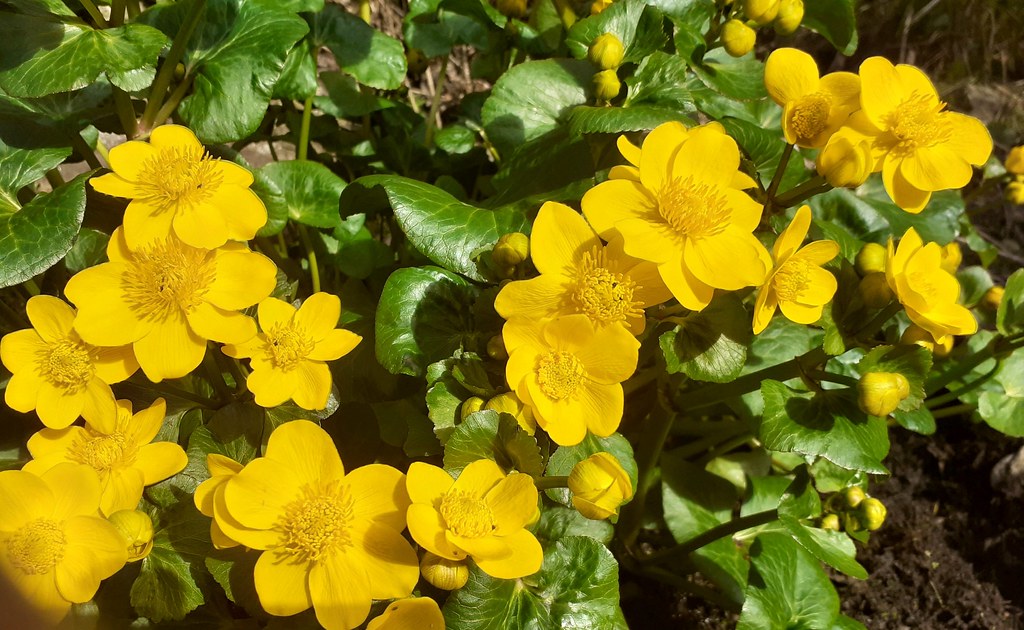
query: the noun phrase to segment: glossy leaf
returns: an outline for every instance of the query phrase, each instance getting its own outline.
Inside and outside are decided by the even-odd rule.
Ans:
[[[457,477],[464,468],[474,461],[481,459],[492,459],[507,472],[516,471],[539,476],[543,470],[543,464],[536,439],[522,430],[511,415],[485,410],[471,414],[465,421],[458,425],[445,444],[444,453],[444,469]]]
[[[288,219],[310,226],[322,228],[340,227],[339,200],[346,183],[324,165],[318,162],[293,160],[269,163],[255,172],[256,184],[255,189],[267,206],[268,226],[280,226],[275,230],[263,230],[260,234],[272,234],[280,231]]]
[[[338,5],[331,4],[312,17],[310,38],[315,47],[326,46],[331,50],[339,66],[363,84],[377,89],[395,89],[401,84],[407,69],[404,47],[401,42],[378,31]]]

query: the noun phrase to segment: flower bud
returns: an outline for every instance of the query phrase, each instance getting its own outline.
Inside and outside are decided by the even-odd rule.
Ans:
[[[994,311],[998,309],[1005,293],[1004,287],[1000,286],[993,286],[988,289],[981,299],[980,304],[984,307]]]
[[[935,346],[934,338],[928,331],[912,323],[902,334],[899,342],[904,345],[910,345],[915,344],[934,352]]]
[[[593,84],[594,94],[598,101],[608,102],[617,96],[621,88],[621,83],[614,69],[609,69],[595,73],[592,80]]]
[[[841,528],[839,517],[835,514],[827,514],[821,518],[820,529],[835,531],[840,531],[840,526]]]
[[[500,13],[510,18],[521,18],[526,16],[527,12],[527,0],[495,0],[495,6]]]
[[[466,561],[455,561],[444,558],[426,551],[420,563],[421,574],[427,582],[437,588],[449,591],[459,589],[467,583],[469,574],[469,569]]]
[[[848,138],[840,135],[830,138],[824,149],[820,152],[816,161],[816,171],[823,176],[830,185],[836,188],[855,188],[864,183],[872,172],[873,162],[871,152],[870,143],[866,140],[855,142]]]
[[[590,14],[591,16],[599,14],[613,4],[614,0],[594,0],[590,7]]]
[[[741,21],[736,19],[730,19],[723,25],[721,33],[721,40],[726,51],[730,55],[734,57],[740,57],[750,52],[753,48],[756,41],[756,32],[751,28]]]
[[[847,512],[842,515],[842,522],[844,531],[852,533],[865,529],[855,513]]]
[[[462,421],[466,420],[468,416],[482,409],[484,405],[483,399],[479,397],[474,396],[466,399],[462,404],[460,410],[460,417]]]
[[[492,253],[492,259],[499,268],[513,267],[521,263],[527,259],[529,255],[529,238],[524,234],[517,232],[502,235],[493,248]]]
[[[858,517],[863,527],[869,531],[875,531],[881,527],[887,515],[887,510],[882,502],[874,498],[866,498],[858,507]]]
[[[599,452],[575,464],[568,478],[568,488],[573,493],[572,501],[577,510],[585,517],[595,520],[606,519],[617,514],[619,506],[633,497],[633,489],[630,478],[617,459],[607,452]]]
[[[136,510],[123,510],[112,513],[107,519],[117,529],[126,542],[129,562],[142,560],[149,554],[153,546],[153,540],[154,532],[151,518],[146,513]]]
[[[505,392],[494,397],[487,401],[483,408],[487,410],[493,410],[499,413],[506,413],[513,416],[516,420],[520,427],[530,435],[534,435],[537,425],[536,421],[530,408],[522,403],[522,401],[512,392]]]
[[[1010,150],[1004,163],[1004,165],[1007,171],[1016,175],[1024,175],[1024,145],[1014,147]]]
[[[962,261],[962,252],[958,243],[951,242],[942,248],[941,253],[941,258],[940,267],[951,274],[955,274],[959,267]]]
[[[596,66],[602,70],[612,70],[619,67],[622,61],[624,54],[624,46],[620,39],[615,35],[611,33],[605,33],[595,38],[588,50],[588,59]]]
[[[859,381],[857,386],[859,397],[858,401],[860,408],[866,413],[873,416],[884,417],[895,411],[898,406],[910,393],[909,384],[903,374],[895,373],[872,372],[863,375]]]
[[[887,252],[885,247],[876,243],[866,243],[857,254],[855,260],[855,266],[858,273],[862,276],[866,276],[871,273],[881,272],[885,272]]]
[[[186,73],[186,69],[185,65],[179,62],[175,65],[174,72],[174,81],[180,81],[184,78]]]
[[[934,356],[938,358],[943,358],[949,356],[953,348],[955,338],[951,335],[947,335],[942,343],[936,343],[932,351]]]
[[[796,31],[803,19],[804,15],[804,5],[803,0],[781,0],[774,27],[777,32],[782,35],[789,35]]]
[[[842,493],[845,506],[849,508],[855,508],[866,498],[866,494],[863,489],[858,486],[851,486],[844,489]]]
[[[1006,199],[1011,203],[1018,205],[1024,205],[1024,176],[1018,176],[1014,181],[1007,185],[1005,193]]]
[[[500,361],[507,360],[509,356],[502,337],[500,334],[491,337],[487,343],[486,350],[488,355],[493,359]]]
[[[780,8],[780,0],[744,0],[743,7],[743,11],[746,16],[761,25],[765,25],[771,22],[776,18]]]
[[[879,309],[883,308],[891,302],[893,297],[893,293],[888,283],[886,276],[883,272],[872,272],[863,277],[858,286],[858,290],[865,304],[870,308],[875,309]]]

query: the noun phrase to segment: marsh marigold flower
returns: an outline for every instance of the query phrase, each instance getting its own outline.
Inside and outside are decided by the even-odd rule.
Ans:
[[[262,552],[254,570],[255,587],[263,609],[272,615],[289,616],[313,607],[318,621],[328,630],[353,629],[367,618],[372,600],[409,597],[420,575],[415,551],[402,535],[409,500],[405,490],[405,474],[387,465],[371,464],[346,473],[331,437],[315,423],[299,419],[279,426],[270,436],[264,457],[255,459],[227,481],[223,490],[223,513],[217,509],[215,517],[226,536],[245,546]]]
[[[134,250],[128,250],[123,231],[119,228],[113,233],[107,248],[109,262],[83,270],[70,279],[65,290],[68,299],[79,308],[73,327],[84,340],[98,346],[117,346],[131,344],[138,363],[151,381],[182,377],[199,365],[205,353],[208,339],[224,343],[239,343],[252,338],[257,333],[253,319],[239,312],[269,296],[276,284],[276,267],[268,258],[239,244],[229,244],[212,251],[198,249],[171,238]]]
[[[616,431],[622,418],[624,399],[621,383],[632,375],[637,365],[639,342],[622,326],[595,327],[585,315],[569,315],[542,324],[518,320],[507,322],[502,330],[508,344],[514,348],[506,365],[506,379],[520,399],[532,408],[538,424],[560,445],[568,446],[577,444],[585,438],[588,430],[601,437],[606,437]]]
[[[279,299],[269,298],[259,303],[258,318],[262,332],[244,343],[227,345],[223,349],[224,353],[235,358],[250,358],[252,371],[247,380],[247,388],[254,394],[257,404],[266,407],[277,406],[290,399],[304,409],[323,409],[329,398],[332,380],[326,361],[336,360],[351,351],[361,341],[361,337],[349,331],[335,328],[342,312],[338,296],[320,292],[308,297],[298,309]]]
[[[442,468],[415,461],[409,468],[406,485],[412,503],[407,516],[410,533],[416,542],[432,553],[450,560],[462,560],[470,556],[484,572],[496,578],[509,579],[524,577],[539,570],[543,560],[543,552],[535,536],[525,528],[537,512],[538,492],[531,477],[523,473],[505,474],[494,461],[483,459],[469,464],[455,480]]]
[[[398,600],[389,605],[381,615],[371,620],[367,626],[366,630],[445,630],[445,624],[443,616],[438,605],[433,599],[426,597],[419,597]]]
[[[85,427],[73,426],[61,430],[45,429],[34,434],[28,441],[28,449],[33,458],[23,469],[39,475],[64,461],[88,465],[96,471],[101,483],[100,511],[107,516],[119,510],[135,509],[142,496],[143,488],[163,480],[181,471],[187,463],[187,456],[180,446],[172,442],[153,442],[162,425],[167,407],[163,399],[157,399],[150,407],[133,415],[131,401],[117,400],[116,420],[106,423],[110,429],[99,428],[88,422]]]
[[[80,464],[60,464],[39,476],[23,471],[0,471],[0,538],[0,571],[21,595],[28,601],[51,623],[55,624],[66,615],[73,603],[84,603],[93,598],[102,580],[114,574],[125,564],[127,557],[125,541],[114,526],[98,515],[100,484],[93,469]]]
[[[34,328],[17,331],[4,336],[0,343],[0,360],[13,375],[5,389],[5,400],[11,408],[21,412],[36,411],[45,426],[56,429],[67,427],[81,415],[96,422],[113,414],[114,398],[110,385],[124,380],[139,368],[130,346],[102,348],[85,343],[71,327],[75,317],[75,310],[55,297],[41,295],[30,298],[26,306],[27,315]]]
[[[1010,173],[1017,175],[1024,175],[1024,145],[1013,147],[1008,153],[1004,163],[1006,170]]]
[[[874,161],[870,142],[865,138],[846,137],[841,129],[831,137],[825,147],[820,151],[816,160],[816,170],[832,186],[836,188],[856,188],[865,182],[872,172]]]
[[[235,475],[242,470],[243,465],[228,457],[214,453],[208,453],[206,462],[210,477],[198,485],[193,496],[195,505],[202,514],[212,519],[210,529],[211,540],[215,548],[222,549],[238,546],[238,542],[227,536],[220,527],[218,518],[226,518],[226,509],[223,502],[223,493],[224,485]]]
[[[783,107],[782,124],[784,136],[788,143],[810,148],[821,148],[859,106],[860,79],[855,74],[847,72],[836,72],[820,77],[816,62],[808,53],[792,48],[779,48],[768,57],[765,67],[765,83],[768,93],[776,103]]]
[[[955,276],[942,267],[944,249],[936,243],[924,243],[915,230],[911,227],[895,247],[891,238],[887,247],[886,276],[890,286],[912,322],[932,335],[937,345],[951,340],[950,336],[972,334],[977,331],[977,321],[968,309],[957,303],[961,288]]]
[[[849,130],[842,132],[853,137],[859,136],[870,139],[875,162],[873,172],[881,171],[885,188],[896,205],[911,213],[918,213],[925,207],[934,191],[961,188],[971,180],[972,165],[985,164],[992,150],[992,139],[984,125],[975,118],[946,110],[930,80],[919,68],[903,64],[895,65],[881,57],[871,57],[860,65],[861,91],[861,110],[848,120]]]
[[[641,333],[645,327],[644,308],[667,301],[671,295],[659,276],[656,265],[627,255],[623,250],[621,237],[605,246],[595,232],[577,212],[562,204],[547,202],[540,210],[534,224],[531,236],[531,253],[534,265],[541,273],[537,278],[507,283],[495,299],[495,309],[506,319],[521,318],[535,320],[573,314],[584,314],[597,326],[623,324],[635,334]],[[506,340],[506,350],[515,350]]]
[[[816,241],[801,247],[811,223],[811,208],[805,205],[798,210],[792,222],[777,238],[772,254],[774,265],[764,285],[759,291],[754,307],[753,330],[755,334],[762,332],[768,325],[778,307],[789,320],[802,324],[812,324],[820,318],[825,304],[831,300],[837,289],[836,277],[821,267],[839,253],[838,244],[830,240]]]
[[[568,487],[572,494],[572,501],[577,510],[585,517],[596,520],[606,519],[616,515],[620,506],[633,497],[632,482],[616,457],[606,452],[599,452],[577,463],[573,468],[568,478]]]
[[[153,130],[149,142],[129,141],[111,149],[109,153],[110,166],[114,172],[90,180],[92,187],[101,193],[131,199],[124,216],[125,236],[130,249],[161,243],[172,233],[186,243],[199,249],[211,249],[224,245],[227,240],[245,241],[253,238],[268,218],[263,202],[248,188],[253,182],[253,175],[242,166],[211,157],[190,129],[176,125],[163,125]]]
[[[689,130],[679,123],[666,123],[653,130],[644,141],[638,158],[628,148],[624,156],[639,167],[623,167],[614,172],[615,177],[589,190],[582,200],[584,214],[597,233],[609,240],[615,230],[623,236],[625,254],[655,263],[662,279],[672,293],[687,309],[700,310],[709,304],[715,289],[733,290],[762,284],[771,260],[768,252],[752,233],[759,224],[763,208],[741,190],[754,186],[753,180],[739,171],[740,155],[735,141],[716,122]]]

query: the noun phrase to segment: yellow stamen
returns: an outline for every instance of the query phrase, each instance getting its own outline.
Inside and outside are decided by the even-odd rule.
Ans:
[[[63,558],[66,542],[63,529],[58,522],[45,518],[40,518],[30,522],[12,534],[6,541],[9,561],[16,568],[27,574],[47,574]]]
[[[552,351],[540,360],[538,370],[538,379],[540,387],[544,394],[553,400],[560,400],[571,397],[577,392],[585,375],[584,367],[577,357],[570,352],[562,351]]]
[[[53,385],[63,389],[70,394],[76,393],[82,389],[90,382],[94,375],[92,350],[73,335],[48,346],[46,350],[40,353],[38,366],[43,376]]]
[[[602,324],[614,323],[642,316],[643,303],[633,300],[634,291],[639,288],[636,283],[622,273],[615,272],[614,265],[605,255],[603,247],[596,245],[593,250],[584,254],[578,269],[575,287],[571,298],[579,312],[586,314],[592,321]]]
[[[490,508],[482,498],[475,498],[459,490],[452,490],[443,497],[439,510],[449,529],[458,535],[467,538],[479,538],[491,533],[495,527],[494,517]]]
[[[286,551],[309,560],[317,561],[326,554],[352,546],[351,528],[353,519],[353,502],[348,488],[335,481],[321,488],[303,487],[302,497],[287,506],[280,526],[283,533],[283,547]]]
[[[96,433],[87,429],[88,437],[82,437],[73,443],[68,452],[68,459],[90,466],[102,475],[116,468],[127,467],[134,463],[137,452],[136,445],[122,433],[115,433],[111,435]]]
[[[798,300],[800,296],[810,283],[810,278],[814,265],[805,260],[797,258],[790,258],[779,268],[774,277],[773,282],[777,297],[781,301],[793,302]]]
[[[200,147],[172,147],[160,150],[156,155],[146,160],[140,168],[137,184],[143,193],[142,199],[148,204],[163,211],[174,210],[181,207],[193,207],[205,201],[214,194],[222,182],[223,176],[216,167],[216,161]]]
[[[810,140],[822,133],[826,129],[831,109],[832,100],[831,96],[823,92],[815,92],[804,96],[797,100],[790,113],[789,123],[798,140]]]
[[[275,324],[266,334],[268,353],[274,366],[283,370],[291,370],[314,349],[315,343],[305,330],[291,322]]]
[[[725,197],[717,187],[704,183],[695,182],[692,177],[673,179],[664,186],[658,195],[658,210],[665,222],[680,236],[695,238],[709,237],[718,234],[729,226],[730,211]]]
[[[919,148],[930,147],[948,140],[952,132],[940,115],[945,107],[945,103],[939,102],[935,105],[928,96],[915,93],[912,97],[906,100],[890,113],[887,122],[895,141],[892,151],[898,155],[907,155]]]
[[[199,305],[215,279],[215,267],[212,253],[168,240],[140,249],[134,253],[122,281],[125,297],[130,307],[143,319],[164,320],[176,311],[185,314],[191,313]]]

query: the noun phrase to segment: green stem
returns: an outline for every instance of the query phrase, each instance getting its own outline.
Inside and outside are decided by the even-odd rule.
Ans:
[[[141,129],[145,133],[152,129],[154,120],[164,101],[165,96],[173,78],[176,67],[183,57],[189,40],[201,20],[205,7],[205,0],[193,0],[178,32],[175,36],[168,54],[158,72],[150,90],[147,105],[142,118]]]
[[[232,393],[226,382],[213,354],[220,351],[214,348],[212,353],[209,347],[203,358],[202,364],[211,385],[216,392],[221,403],[226,404],[232,400]]]
[[[789,208],[817,194],[830,190],[833,187],[827,183],[823,177],[818,175],[792,189],[773,199],[772,203],[775,207],[782,208]]]
[[[641,575],[663,582],[679,590],[696,596],[704,600],[717,605],[723,609],[735,613],[740,613],[741,606],[717,591],[710,588],[693,582],[671,572],[655,567],[646,567],[635,571]]]
[[[735,519],[712,528],[676,546],[653,553],[642,559],[641,562],[661,562],[682,556],[686,556],[703,547],[720,539],[738,532],[774,521],[778,519],[778,509],[756,513]]]
[[[81,3],[95,23],[100,29],[108,28],[108,24],[102,15],[95,3],[91,0],[81,0]]]
[[[111,12],[110,25],[115,27],[123,25],[124,22],[127,0],[111,0],[110,7],[111,5]]]
[[[141,14],[141,9],[140,4],[138,0],[128,0],[126,4],[129,19],[133,19],[137,17]]]
[[[638,464],[638,481],[635,495],[632,501],[623,508],[618,529],[627,548],[632,548],[643,522],[646,498],[652,484],[663,447],[670,432],[676,414],[659,403],[655,403],[655,407],[648,418],[648,424],[641,439],[636,460]]]
[[[128,139],[134,139],[138,133],[136,114],[129,94],[116,86],[112,86],[112,90],[116,113]]]
[[[806,374],[810,377],[819,381],[830,382],[849,386],[856,387],[859,381],[855,378],[846,375],[834,373],[822,370],[814,370]]]
[[[673,451],[674,456],[677,456],[683,459],[688,459],[715,447],[716,445],[724,443],[737,436],[742,435],[749,435],[749,431],[750,427],[744,422],[731,422],[728,426],[722,427],[718,427],[707,435],[697,440],[684,445]]]
[[[216,409],[215,401],[206,398],[194,393],[161,383],[147,383],[144,387],[166,396],[180,398],[197,404],[204,408],[211,409]]]
[[[976,367],[987,360],[994,358],[995,350],[1000,339],[997,335],[988,344],[973,354],[960,360],[954,368],[947,372],[927,381],[925,385],[925,392],[929,396],[939,391],[952,382],[966,375]]]
[[[0,298],[0,311],[3,311],[2,316],[0,319],[10,323],[12,327],[8,330],[19,330],[27,327],[32,328],[24,315],[16,310],[8,304],[4,299]]]
[[[754,433],[745,432],[712,447],[700,458],[695,462],[698,467],[703,468],[711,461],[726,454],[747,443],[754,437]]]
[[[770,206],[774,204],[774,198],[782,181],[784,174],[789,162],[794,149],[794,145],[787,143],[785,146],[784,151],[781,157],[776,170],[766,193],[766,197]]]
[[[97,157],[94,151],[87,143],[78,131],[70,131],[69,138],[73,147],[78,153],[80,153],[88,165],[92,168],[102,168],[103,166]]]
[[[984,375],[974,380],[955,390],[950,391],[943,395],[927,399],[925,403],[926,408],[933,409],[954,401],[958,399],[963,395],[977,388],[989,380],[999,368],[1000,364],[997,362],[995,366]]]
[[[320,279],[317,260],[316,253],[305,226],[301,224],[296,224],[300,238],[307,253],[307,258],[310,270],[312,287],[312,292],[316,293],[320,291]]]
[[[936,419],[953,416],[967,414],[976,410],[976,404],[962,404],[943,408],[932,411],[932,416]]]
[[[31,277],[22,283],[23,288],[33,297],[40,295],[41,293],[40,289],[36,282]]]
[[[153,127],[161,125],[172,115],[190,87],[192,82],[192,75],[190,74],[184,77],[161,107],[155,116],[152,123]]]
[[[442,59],[430,109],[427,117],[424,142],[427,149],[432,148],[434,139],[437,114],[439,110],[444,87],[446,79],[446,74],[450,56],[447,56]]]
[[[535,485],[538,491],[555,488],[563,488],[567,487],[568,481],[568,476],[550,476],[546,477],[535,477],[534,480]]]
[[[656,379],[662,373],[662,369],[658,367],[652,367],[635,374],[628,380],[622,384],[624,396],[642,388]]]
[[[893,302],[887,306],[870,320],[853,335],[854,338],[867,338],[872,336],[876,333],[895,315],[903,309],[903,305],[898,302]]]
[[[568,0],[554,0],[555,7],[563,26],[566,31],[570,30],[577,20],[576,14]]]
[[[46,179],[50,184],[53,189],[55,189],[65,184],[66,183],[59,171],[60,170],[55,168],[49,171],[45,174]]]
[[[305,98],[301,121],[300,134],[296,150],[298,160],[303,161],[307,160],[312,110],[312,106],[313,94]]]

